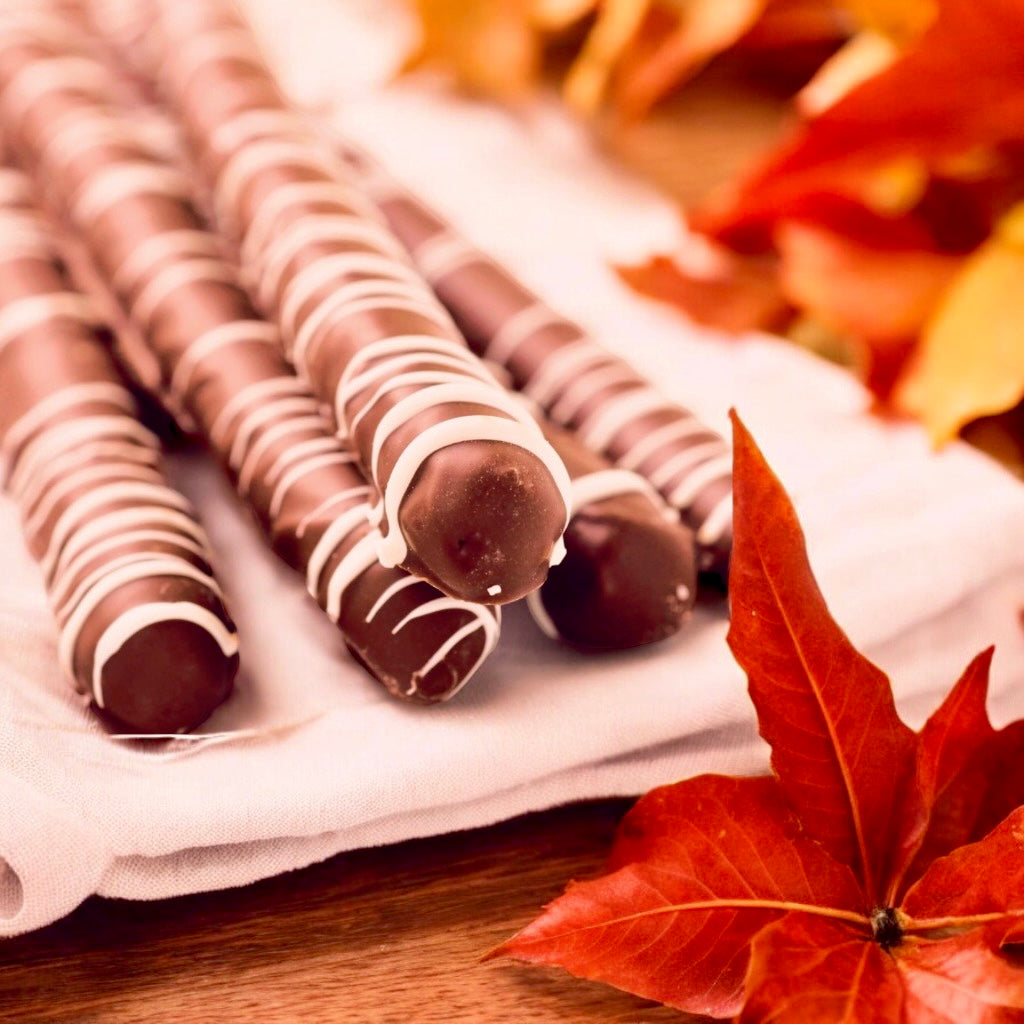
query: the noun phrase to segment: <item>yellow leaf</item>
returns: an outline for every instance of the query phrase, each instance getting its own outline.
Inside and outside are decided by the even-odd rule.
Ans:
[[[534,24],[546,31],[561,31],[580,20],[600,4],[601,0],[533,0],[531,7],[531,18]]]
[[[506,100],[521,98],[535,82],[540,62],[541,39],[532,21],[532,6],[529,0],[412,0],[421,24],[420,46],[407,66],[438,65],[452,70],[461,88]]]
[[[815,117],[836,102],[858,85],[889,67],[896,59],[899,53],[898,47],[889,36],[873,30],[863,30],[855,35],[826,60],[811,79],[796,96],[796,107],[803,117]]]
[[[596,23],[587,36],[582,51],[570,69],[564,86],[567,103],[586,114],[594,112],[604,97],[609,79],[617,61],[639,29],[651,0],[604,0],[599,9]]]
[[[895,392],[896,406],[923,420],[936,445],[953,438],[961,427],[977,417],[999,413],[1015,407],[1024,397],[1024,203],[1016,205],[1002,220],[994,233],[967,261],[927,325],[917,352]]]
[[[937,0],[844,0],[844,4],[861,26],[890,37],[898,45],[904,45],[919,36],[931,25],[938,13]]]

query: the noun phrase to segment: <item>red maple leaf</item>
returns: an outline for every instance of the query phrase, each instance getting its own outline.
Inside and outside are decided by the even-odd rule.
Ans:
[[[830,615],[810,569],[802,532],[789,498],[735,414],[735,540],[730,587],[732,621],[727,641],[747,676],[761,731],[772,748],[772,776],[745,778],[705,775],[657,789],[639,800],[621,824],[604,877],[573,884],[541,916],[493,953],[556,966],[689,1011],[755,1024],[1003,1024],[1024,1021],[1024,965],[1013,946],[1024,937],[1024,807],[1024,721],[995,731],[984,711],[991,649],[979,655],[919,733],[912,732],[897,716],[888,678],[855,649]]]
[[[1024,6],[1017,0],[939,0],[936,22],[888,68],[865,80],[816,117],[801,126],[750,176],[714,206],[695,214],[695,223],[706,233],[731,240],[752,235],[756,228],[793,214],[811,197],[824,194],[863,199],[879,168],[910,156],[935,171],[951,159],[1019,144],[1024,124],[1024,49],[1018,44],[1024,29]]]

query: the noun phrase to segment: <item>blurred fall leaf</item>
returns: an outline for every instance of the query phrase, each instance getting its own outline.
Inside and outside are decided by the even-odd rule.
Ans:
[[[676,116],[680,140],[675,150],[660,148],[652,173],[664,185],[672,176],[665,162],[705,164],[723,180],[684,187],[688,223],[719,250],[715,266],[696,273],[670,253],[655,256],[645,265],[617,270],[639,292],[670,302],[698,320],[736,333],[752,327],[788,331],[856,367],[882,408],[918,416],[939,444],[979,417],[997,416],[1024,401],[1024,342],[1015,335],[1023,310],[1024,95],[1024,3],[1014,0],[408,0],[420,14],[424,35],[416,62],[446,65],[462,85],[503,99],[520,98],[553,74],[544,59],[554,45],[570,51],[570,62],[555,69],[566,99],[620,154],[654,137],[635,128],[657,105],[662,124]],[[790,84],[790,128],[780,136],[770,102],[753,103],[722,128],[764,151],[755,166],[740,174],[738,146],[691,157],[714,136],[688,106],[665,98],[707,95],[700,83],[731,60],[774,89]],[[716,102],[707,116],[720,119],[725,104]]]
[[[1008,411],[1024,399],[1024,228],[1024,203],[1016,205],[998,224],[993,235],[972,254],[939,304],[924,332],[915,358],[911,361],[895,395],[897,406],[920,417],[936,441],[948,440],[975,417]]]

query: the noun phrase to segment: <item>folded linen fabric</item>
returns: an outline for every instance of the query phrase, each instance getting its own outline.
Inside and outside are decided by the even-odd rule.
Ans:
[[[740,673],[726,647],[723,602],[707,602],[678,637],[649,649],[593,658],[566,651],[539,633],[519,607],[507,608],[501,645],[473,683],[450,704],[426,709],[395,704],[354,665],[301,586],[265,549],[216,470],[200,455],[185,454],[172,461],[173,478],[202,512],[239,630],[244,658],[237,692],[197,737],[152,749],[105,734],[59,679],[54,630],[36,568],[22,545],[13,505],[0,500],[0,883],[0,934],[13,935],[58,919],[92,893],[142,900],[241,884],[349,849],[480,825],[580,798],[632,794],[684,775],[705,771],[754,772],[767,766]],[[591,153],[584,135],[544,103],[518,115],[452,98],[425,79],[383,85],[381,74],[393,57],[391,27],[363,5],[320,0],[297,6],[249,0],[248,8],[288,82],[304,102],[332,105],[335,124],[553,305],[578,320],[675,398],[724,432],[728,407],[737,407],[792,495],[807,534],[811,560],[832,611],[857,645],[892,675],[900,710],[917,726],[978,649],[995,642],[992,713],[999,723],[1024,714],[1024,488],[986,458],[960,444],[934,454],[919,428],[871,419],[863,391],[847,375],[769,337],[724,340],[628,293],[607,266],[608,256],[666,243],[678,228],[669,205]],[[340,39],[370,61],[363,76],[335,59]]]

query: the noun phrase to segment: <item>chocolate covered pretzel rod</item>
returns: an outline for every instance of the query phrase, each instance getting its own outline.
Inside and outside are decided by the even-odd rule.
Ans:
[[[659,393],[623,360],[611,354],[577,325],[560,316],[500,266],[457,234],[446,222],[388,176],[367,155],[347,144],[342,151],[359,176],[360,183],[381,209],[392,231],[406,246],[422,274],[428,279],[476,353],[507,368],[517,388],[538,402],[552,420],[576,432],[586,444],[620,466],[644,475],[695,532],[703,569],[725,574],[731,545],[731,455],[726,442],[691,413]]]
[[[153,18],[147,37],[162,92],[181,117],[214,183],[218,224],[240,242],[242,262],[255,287],[259,307],[278,321],[289,357],[320,398],[329,403],[381,498],[376,508],[383,538],[378,555],[386,565],[402,565],[455,596],[497,603],[513,600],[536,588],[565,550],[560,539],[568,518],[568,476],[535,423],[479,365],[445,311],[383,225],[378,212],[352,187],[343,161],[283,99],[248,30],[229,5],[218,0],[147,2],[142,7]]]
[[[571,433],[546,424],[545,432],[565,463],[572,479],[572,516],[565,534],[567,556],[550,574],[542,587],[525,598],[534,620],[549,636],[581,649],[595,651],[624,649],[660,641],[674,635],[689,618],[694,604],[696,581],[693,535],[645,479],[632,471],[614,467],[588,449]]]
[[[190,203],[187,186],[149,151],[141,120],[110,99],[116,90],[115,75],[90,53],[87,38],[69,39],[67,25],[58,46],[41,34],[32,46],[35,67],[51,65],[47,88],[19,109],[5,100],[11,57],[0,38],[0,109],[23,154],[47,176],[48,190],[80,231],[99,284],[110,291],[157,356],[172,395],[182,403],[228,469],[282,557],[305,574],[309,590],[339,627],[356,658],[391,691],[409,700],[434,701],[452,696],[472,675],[498,640],[497,610],[442,595],[431,586],[376,560],[377,534],[369,525],[368,488],[309,389],[293,374],[281,355],[275,329],[257,316],[235,280],[236,273]],[[34,106],[44,103],[57,130],[43,130]],[[90,88],[84,92],[75,81],[86,67]],[[70,53],[75,58],[76,75],[64,75]]]
[[[134,403],[98,335],[94,308],[84,295],[70,290],[44,223],[30,204],[30,183],[17,171],[0,169],[0,445],[8,470],[6,487],[19,506],[28,547],[40,563],[59,629],[60,663],[79,689],[120,726],[139,733],[178,733],[198,726],[229,694],[238,665],[237,636],[211,571],[207,542],[187,500],[168,485],[160,471],[158,440],[136,420]]]

